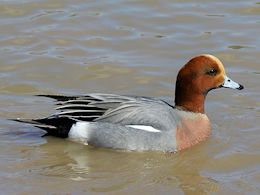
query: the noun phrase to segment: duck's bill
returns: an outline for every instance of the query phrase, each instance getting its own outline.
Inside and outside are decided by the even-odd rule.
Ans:
[[[240,84],[235,82],[228,77],[226,76],[225,75],[224,82],[221,86],[221,87],[235,89],[242,90],[244,87]]]

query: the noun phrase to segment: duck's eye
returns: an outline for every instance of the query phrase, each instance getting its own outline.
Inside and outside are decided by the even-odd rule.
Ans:
[[[211,76],[215,76],[217,74],[217,70],[213,68],[209,70],[208,69],[207,74]]]

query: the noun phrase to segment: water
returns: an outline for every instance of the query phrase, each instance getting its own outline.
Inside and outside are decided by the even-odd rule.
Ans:
[[[260,194],[260,170],[259,97],[260,8],[259,1],[178,1],[127,1],[119,0],[101,1],[15,0],[0,0],[0,7],[0,136],[0,194],[93,194],[97,193],[118,194]],[[178,70],[190,57],[202,53],[210,53],[220,58],[226,66],[226,71],[231,78],[245,86],[243,91],[223,89],[211,92],[207,98],[206,111],[212,122],[213,128],[213,135],[205,142],[178,154],[125,152],[94,148],[51,137],[41,137],[42,131],[27,125],[13,122],[5,119],[18,117],[25,118],[43,117],[53,112],[52,101],[44,98],[34,97],[33,94],[82,94],[90,92],[97,92],[155,96],[173,100],[175,79]]]

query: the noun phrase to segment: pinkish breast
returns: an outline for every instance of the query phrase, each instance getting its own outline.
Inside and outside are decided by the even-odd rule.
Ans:
[[[177,150],[178,151],[188,148],[205,140],[210,135],[211,131],[211,127],[210,122],[208,118],[205,114],[198,114],[198,116],[196,117],[188,118],[182,118],[177,128],[176,134]]]

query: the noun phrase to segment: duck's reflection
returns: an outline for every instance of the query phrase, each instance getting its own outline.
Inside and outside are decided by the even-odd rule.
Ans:
[[[89,192],[115,192],[119,190],[130,193],[142,193],[146,192],[171,193],[198,194],[210,194],[219,190],[219,186],[217,182],[209,178],[204,177],[201,173],[204,165],[207,163],[207,154],[203,149],[203,145],[181,153],[173,154],[166,153],[130,152],[96,148],[82,145],[67,141],[61,141],[58,145],[54,142],[55,148],[51,143],[58,139],[47,138],[49,143],[40,147],[48,152],[52,156],[55,152],[55,157],[61,161],[54,166],[50,166],[42,172],[44,175],[51,176],[65,177],[74,181],[83,181],[84,187],[88,188]],[[59,154],[56,153],[59,149]]]

